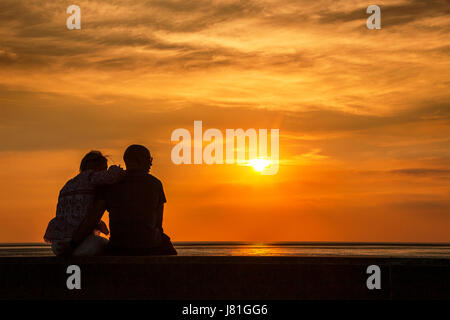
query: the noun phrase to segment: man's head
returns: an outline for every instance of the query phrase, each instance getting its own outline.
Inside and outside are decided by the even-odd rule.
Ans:
[[[134,169],[139,169],[149,171],[152,164],[152,158],[149,150],[145,147],[141,145],[130,145],[125,151],[123,157],[127,170]]]

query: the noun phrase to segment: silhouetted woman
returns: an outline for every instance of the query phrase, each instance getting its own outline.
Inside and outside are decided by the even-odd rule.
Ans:
[[[98,232],[109,233],[108,229],[105,224],[101,221],[94,233],[90,235],[80,244],[75,248],[71,248],[72,235],[80,225],[94,201],[96,187],[114,183],[120,180],[124,174],[124,170],[114,165],[107,168],[107,159],[100,151],[91,151],[85,155],[80,164],[80,173],[66,183],[59,193],[56,215],[49,223],[44,236],[45,241],[51,243],[53,252],[57,255],[63,255],[69,252],[74,255],[93,255],[100,254],[108,242],[106,238],[100,236]]]

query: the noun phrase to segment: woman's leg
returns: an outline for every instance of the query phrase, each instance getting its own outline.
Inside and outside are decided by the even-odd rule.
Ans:
[[[73,255],[74,256],[92,256],[102,254],[106,246],[108,243],[108,239],[98,236],[94,234],[90,234],[90,235],[86,237],[82,243],[74,250]]]
[[[56,256],[64,255],[67,250],[69,249],[70,245],[70,240],[53,240],[51,244],[51,248],[53,252]]]

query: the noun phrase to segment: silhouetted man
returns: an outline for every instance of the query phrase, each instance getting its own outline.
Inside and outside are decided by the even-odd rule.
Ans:
[[[148,149],[140,145],[130,145],[126,150],[123,157],[126,165],[126,172],[124,177],[121,181],[105,187],[98,192],[94,207],[83,222],[73,239],[75,245],[91,232],[100,219],[106,209],[109,213],[110,239],[105,254],[118,255],[146,255],[157,254],[176,255],[177,253],[168,236],[164,234],[162,225],[164,204],[166,200],[162,184],[158,179],[149,173],[153,160]]]

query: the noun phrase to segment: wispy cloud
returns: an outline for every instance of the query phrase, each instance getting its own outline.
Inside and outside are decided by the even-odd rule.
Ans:
[[[449,176],[450,174],[450,169],[443,169],[421,168],[408,168],[406,169],[400,169],[392,170],[389,172],[396,174],[411,176],[423,177],[430,176]]]
[[[294,109],[317,108],[338,110],[350,113],[380,114],[393,113],[426,101],[432,95],[436,102],[448,103],[449,96],[447,92],[449,73],[447,28],[450,24],[447,1],[428,2],[412,1],[399,1],[382,3],[383,29],[374,33],[365,28],[365,2],[303,1],[144,1],[82,1],[78,3],[82,9],[82,31],[69,31],[64,28],[66,0],[39,5],[24,1],[4,0],[0,5],[2,42],[0,46],[0,63],[3,67],[3,75],[13,71],[18,75],[12,80],[2,76],[3,85],[20,85],[38,90],[40,85],[26,75],[32,70],[35,76],[52,74],[51,78],[47,77],[45,86],[75,94],[82,89],[84,95],[115,92],[149,98],[182,99],[205,103],[205,96],[223,105],[231,102],[245,104],[250,103],[255,107]],[[100,78],[104,84],[99,88],[96,81]],[[397,26],[396,31],[390,31],[390,26]],[[414,33],[414,41],[409,37]],[[167,90],[169,85],[174,92]]]

